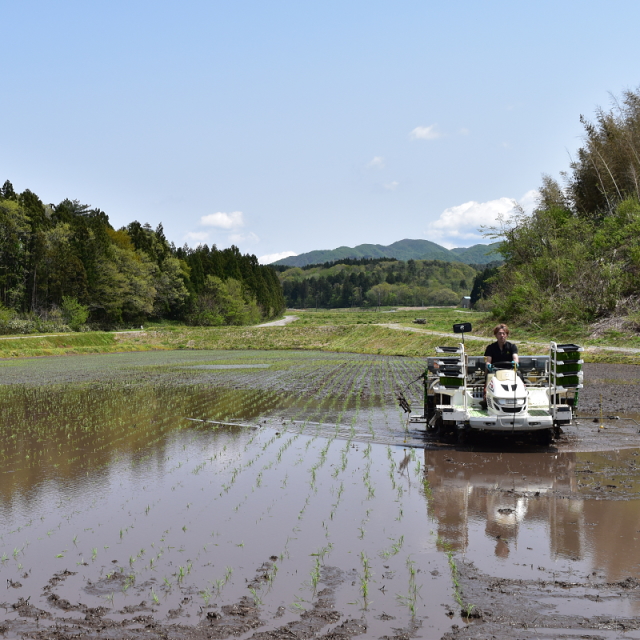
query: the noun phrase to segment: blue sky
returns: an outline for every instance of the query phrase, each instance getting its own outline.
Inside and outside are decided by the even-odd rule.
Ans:
[[[530,208],[543,172],[558,177],[581,142],[580,113],[592,118],[596,106],[610,107],[612,96],[640,86],[637,40],[640,2],[471,2],[244,2],[33,2],[2,2],[3,36],[0,40],[3,88],[0,181],[11,180],[17,192],[29,188],[47,202],[76,199],[106,211],[116,229],[134,220],[164,225],[166,236],[178,245],[205,242],[223,248],[234,243],[243,251],[262,257],[365,243],[389,244],[404,238],[424,238],[451,247],[486,242],[477,228],[509,210],[513,199]]]

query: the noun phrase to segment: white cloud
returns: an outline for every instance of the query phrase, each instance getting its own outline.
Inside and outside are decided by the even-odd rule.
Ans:
[[[384,168],[385,164],[384,163],[384,158],[380,156],[374,156],[372,160],[367,164],[367,168],[375,168],[380,169]]]
[[[211,226],[226,229],[234,229],[244,226],[243,213],[240,211],[230,212],[232,213],[218,212],[206,215],[201,217],[200,223],[205,226]]]
[[[540,197],[540,192],[536,190],[531,190],[527,192],[520,198],[519,203],[527,214],[531,214],[537,205]]]
[[[260,242],[260,238],[254,232],[250,232],[246,234],[230,234],[229,239],[232,243],[236,244],[243,243],[256,243]]]
[[[412,130],[410,136],[411,138],[416,139],[432,140],[441,137],[441,134],[436,129],[436,125],[425,126],[419,126]]]
[[[393,181],[393,182],[385,184],[383,184],[383,188],[387,190],[396,190],[399,185],[399,182],[395,181]]]
[[[288,257],[299,255],[294,252],[290,251],[285,251],[278,253],[265,255],[258,258],[259,264],[269,264]]]
[[[431,240],[449,248],[471,245],[488,241],[480,230],[480,226],[495,226],[500,215],[507,220],[513,213],[515,204],[520,204],[526,212],[530,213],[534,206],[538,195],[538,191],[530,190],[518,201],[505,197],[482,203],[471,201],[445,209],[438,219],[428,225],[425,235]]]
[[[203,231],[201,232],[189,232],[185,234],[184,239],[187,243],[195,241],[197,244],[201,244],[208,240],[209,236],[208,232]]]
[[[470,131],[470,130],[466,128],[462,128],[459,130],[459,134],[462,135],[469,135]]]

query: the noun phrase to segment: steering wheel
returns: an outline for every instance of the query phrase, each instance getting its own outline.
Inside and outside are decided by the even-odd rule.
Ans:
[[[506,370],[513,369],[519,369],[519,363],[512,361],[510,362],[504,361],[496,363],[487,363],[487,371],[492,372],[497,369],[502,369]]]

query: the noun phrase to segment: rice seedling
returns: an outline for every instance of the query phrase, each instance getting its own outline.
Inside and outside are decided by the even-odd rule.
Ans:
[[[252,595],[252,598],[255,606],[258,606],[262,604],[262,601],[256,589],[252,587],[249,587],[249,590]]]
[[[357,356],[325,356],[320,365],[307,354],[290,373],[272,376],[269,391],[256,389],[256,374],[224,372],[240,388],[219,390],[213,383],[199,389],[183,385],[169,393],[158,387],[158,398],[137,388],[127,389],[115,382],[109,392],[123,396],[112,401],[113,410],[133,407],[110,421],[105,412],[107,394],[89,392],[83,420],[71,421],[67,417],[59,454],[55,437],[50,448],[53,463],[74,466],[78,477],[91,479],[99,466],[116,468],[114,491],[121,493],[109,538],[99,537],[106,528],[83,532],[83,541],[89,549],[114,547],[114,539],[120,544],[121,559],[130,558],[128,573],[134,570],[141,590],[154,571],[169,576],[161,584],[169,608],[178,605],[181,592],[230,595],[223,589],[230,577],[202,584],[204,567],[236,563],[238,558],[255,557],[261,548],[253,534],[238,545],[237,531],[250,530],[257,521],[280,523],[297,541],[280,548],[280,557],[294,566],[307,537],[316,548],[324,542],[311,568],[319,577],[338,527],[344,526],[349,510],[360,510],[349,516],[358,526],[343,537],[348,545],[380,534],[366,522],[380,495],[406,501],[412,496],[396,490],[390,497],[389,484],[383,481],[388,464],[379,469],[379,449],[370,436],[386,428],[379,405],[388,391],[378,393],[393,377],[394,368],[381,366],[379,361],[364,362]],[[263,397],[276,410],[288,403],[289,412],[275,425],[281,436],[276,436],[270,426],[249,432],[204,422],[222,418],[246,422],[245,417]],[[57,496],[53,508],[65,509],[62,532],[71,539],[74,533],[70,528],[87,516],[104,525],[106,519],[96,516],[108,501],[98,494],[73,513],[67,496]],[[321,394],[289,394],[286,389],[308,380]],[[220,536],[209,537],[210,531],[201,531],[210,513],[222,514],[216,526]],[[58,531],[58,521],[47,518],[38,536],[50,531],[51,540]],[[281,565],[280,560],[265,573],[269,590]],[[190,515],[181,522],[166,506],[176,504]],[[42,460],[32,451],[24,463],[13,455],[14,467]],[[397,541],[400,532],[392,518],[388,519],[389,534]],[[165,531],[154,542],[146,541],[145,531]],[[390,412],[386,433],[394,434],[394,412]],[[141,545],[156,549],[145,562]],[[87,465],[82,451],[92,452],[92,466]],[[203,422],[186,424],[182,416],[191,416]],[[156,465],[164,473],[148,480]],[[240,584],[249,569],[237,569]],[[367,577],[367,603],[371,595],[371,581]],[[83,570],[96,577],[99,563],[94,568]],[[344,439],[341,445],[331,448],[334,439]],[[275,581],[278,593],[286,581]],[[264,592],[255,586],[258,598],[264,598]]]
[[[362,573],[360,577],[360,589],[363,599],[363,608],[367,611],[369,604],[368,598],[369,588],[369,582],[371,578],[371,573],[370,562],[365,552],[361,550],[360,556],[362,567]]]
[[[380,554],[382,557],[386,559],[392,556],[397,554],[401,549],[404,543],[404,535],[402,535],[395,541],[391,540],[392,544],[390,549],[381,551]]]
[[[212,594],[208,588],[201,591],[200,592],[200,596],[202,597],[205,606],[208,606],[209,604],[210,599],[212,598]]]

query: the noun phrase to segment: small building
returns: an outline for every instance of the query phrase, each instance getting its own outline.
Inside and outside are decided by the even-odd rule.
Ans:
[[[471,300],[470,296],[464,296],[461,301],[460,306],[461,307],[466,309],[470,309],[471,307]]]

